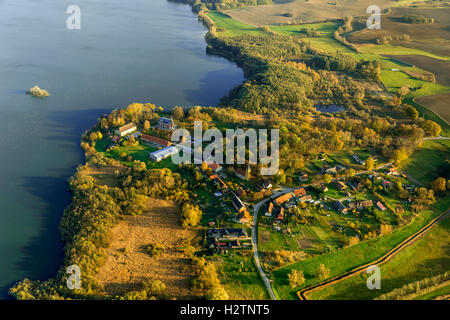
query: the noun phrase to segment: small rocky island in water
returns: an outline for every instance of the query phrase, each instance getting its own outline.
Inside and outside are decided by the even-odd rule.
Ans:
[[[27,93],[33,95],[31,96],[42,97],[46,97],[50,95],[48,91],[45,90],[38,87],[39,86],[34,86],[28,91],[27,92]]]

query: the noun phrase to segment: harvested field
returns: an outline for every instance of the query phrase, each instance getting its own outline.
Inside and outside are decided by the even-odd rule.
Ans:
[[[111,241],[108,251],[108,257],[106,263],[101,267],[97,276],[97,280],[103,288],[103,295],[120,295],[133,290],[141,290],[143,281],[150,280],[160,280],[166,284],[166,293],[171,297],[175,297],[179,299],[189,299],[194,297],[189,288],[192,277],[187,261],[183,256],[180,245],[196,236],[196,231],[184,230],[181,226],[181,221],[179,211],[175,203],[166,200],[152,199],[148,203],[148,209],[140,216],[127,217],[112,229],[111,236]],[[157,243],[165,247],[160,255],[152,257],[143,250],[143,246]]]
[[[402,46],[426,51],[441,56],[450,56],[450,8],[421,8],[417,9],[411,8],[393,8],[391,12],[387,15],[383,15],[381,21],[382,30],[371,30],[365,29],[351,33],[347,38],[349,42],[357,44],[376,43],[377,39],[387,36],[394,38],[406,34],[410,37],[410,41],[394,41],[394,44],[398,44]],[[408,14],[417,14],[432,17],[436,19],[436,23],[424,24],[411,24],[402,22],[399,18]]]
[[[448,123],[450,123],[450,93],[445,93],[441,94],[434,95],[421,97],[415,99],[416,102],[428,108],[437,114]]]
[[[118,187],[118,180],[115,175],[115,172],[121,172],[127,169],[127,168],[121,165],[113,166],[102,167],[100,168],[88,163],[86,168],[81,172],[86,175],[89,175],[94,178],[95,182],[100,185],[106,185],[110,187]]]
[[[253,26],[286,24],[301,19],[303,23],[324,21],[331,19],[339,19],[345,16],[366,16],[366,10],[369,5],[378,5],[383,10],[397,2],[390,0],[360,0],[356,1],[352,0],[331,1],[327,0],[310,0],[307,2],[300,0],[287,1],[283,0],[275,0],[276,4],[268,5],[256,6],[227,10],[226,13],[237,20]],[[293,16],[287,16],[287,13]]]
[[[409,64],[432,73],[436,76],[436,83],[448,86],[450,86],[450,61],[446,60],[441,60],[430,57],[419,55],[385,55],[385,56],[398,61]]]

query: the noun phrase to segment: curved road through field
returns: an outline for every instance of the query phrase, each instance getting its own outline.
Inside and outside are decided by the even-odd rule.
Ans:
[[[408,246],[417,240],[431,229],[437,224],[449,216],[450,212],[450,209],[444,213],[434,219],[428,224],[420,230],[414,234],[409,237],[386,254],[380,258],[372,262],[356,268],[348,272],[328,280],[319,284],[308,287],[297,292],[297,294],[301,300],[307,300],[307,294],[319,289],[322,289],[343,280],[360,273],[367,269],[371,265],[380,265],[388,261],[400,251],[404,248]]]

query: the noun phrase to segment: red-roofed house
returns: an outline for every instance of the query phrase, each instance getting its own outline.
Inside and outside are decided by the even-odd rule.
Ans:
[[[290,193],[286,193],[288,194],[285,194],[279,197],[274,200],[275,204],[280,205],[289,200],[292,198],[292,194]]]

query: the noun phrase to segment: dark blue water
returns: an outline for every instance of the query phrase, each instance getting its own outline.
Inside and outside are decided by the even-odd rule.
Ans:
[[[0,298],[6,299],[9,286],[24,278],[46,279],[54,275],[62,259],[62,249],[58,229],[60,216],[70,200],[66,180],[83,160],[78,146],[81,133],[93,125],[100,114],[133,102],[150,102],[167,107],[175,106],[214,105],[235,86],[243,81],[243,73],[239,68],[224,59],[206,54],[204,36],[207,30],[199,22],[188,6],[160,0],[35,0],[0,0],[0,148],[1,152],[0,181]],[[71,3],[81,6],[81,30],[67,30],[66,25],[66,9]],[[34,98],[24,93],[35,84],[49,91],[51,96],[44,99]]]

